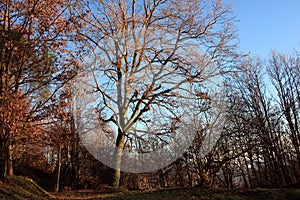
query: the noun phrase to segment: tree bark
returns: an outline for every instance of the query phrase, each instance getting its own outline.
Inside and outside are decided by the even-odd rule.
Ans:
[[[116,147],[114,153],[114,172],[112,186],[116,188],[118,188],[120,183],[121,171],[121,163],[123,152],[125,137],[125,136],[121,130],[119,128],[118,132],[118,136],[116,142]]]
[[[13,147],[12,145],[8,145],[8,154],[7,158],[8,156],[7,163],[7,171],[8,169],[7,174],[8,176],[12,176],[13,174]]]
[[[12,156],[12,152],[11,146],[10,146],[6,137],[3,137],[0,142],[0,162],[0,174],[1,172],[0,179],[2,179],[3,180],[6,176],[11,175],[13,175],[13,171]]]
[[[59,146],[58,151],[58,161],[57,166],[58,164],[57,169],[57,174],[56,181],[55,190],[57,193],[60,189],[60,185],[61,169],[61,161],[62,147]]]
[[[79,138],[78,133],[76,130],[75,122],[73,114],[74,112],[74,111],[72,107],[71,122],[71,133],[72,137],[71,144],[71,170],[72,184],[72,188],[75,189],[77,185],[78,179],[78,154]]]
[[[4,180],[5,175],[6,176],[5,172],[6,173],[5,167],[6,165],[6,154],[5,156],[6,152],[5,154],[6,151],[4,143],[5,143],[4,140],[1,139],[0,142],[0,180]]]

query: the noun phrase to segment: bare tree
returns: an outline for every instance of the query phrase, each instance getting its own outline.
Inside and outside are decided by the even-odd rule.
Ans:
[[[283,166],[285,170],[284,176],[287,183],[294,182],[290,177],[299,177],[297,167],[299,170],[300,162],[300,114],[299,110],[300,106],[300,75],[299,66],[300,64],[299,55],[286,56],[286,55],[274,52],[271,57],[269,63],[268,71],[274,87],[277,93],[276,98],[276,103],[278,106],[280,115],[278,120],[280,123],[282,130],[277,130],[280,131],[285,132],[287,136],[287,140],[284,145],[290,144],[290,150],[286,152],[287,148],[280,151],[290,154],[289,159],[290,165],[291,170],[292,168],[292,173],[289,174],[285,158],[283,161],[285,163]],[[299,178],[295,179],[299,182]]]
[[[291,162],[290,157],[297,158],[297,132],[289,131],[289,124],[287,119],[296,118],[290,121],[293,125],[297,120],[297,112],[292,112],[297,110],[290,105],[298,106],[295,98],[297,93],[296,79],[297,59],[288,60],[286,56],[274,54],[272,55],[268,68],[271,77],[267,76],[263,61],[257,59],[249,58],[243,59],[238,72],[227,80],[227,87],[226,91],[229,99],[228,106],[228,113],[224,130],[229,137],[227,142],[224,141],[223,144],[228,143],[235,147],[235,151],[241,152],[240,156],[235,160],[235,167],[240,171],[244,186],[248,187],[290,185],[296,182],[293,173],[289,168],[293,166],[297,166],[297,159],[295,159]],[[274,89],[271,84],[266,85],[270,77],[275,87]],[[282,117],[287,115],[289,116],[284,121]],[[277,91],[278,95],[275,94],[275,88]]]
[[[202,83],[219,74],[226,72],[228,65],[225,64],[235,56],[234,49],[235,30],[233,25],[234,19],[230,5],[224,4],[221,0],[211,1],[198,0],[192,1],[185,0],[181,1],[167,0],[124,1],[120,0],[108,1],[84,0],[74,5],[74,18],[78,17],[84,26],[78,34],[84,37],[86,42],[82,42],[77,45],[82,45],[90,52],[84,57],[87,67],[94,73],[95,87],[97,92],[101,94],[98,110],[101,122],[111,122],[117,130],[114,154],[114,164],[115,172],[113,186],[119,187],[120,174],[123,151],[127,149],[138,152],[147,152],[163,146],[170,142],[175,136],[176,129],[188,121],[187,113],[191,111],[190,100],[208,98],[202,91]],[[193,106],[195,113],[198,106]]]

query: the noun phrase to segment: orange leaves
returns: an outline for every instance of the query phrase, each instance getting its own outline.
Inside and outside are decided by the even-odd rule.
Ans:
[[[200,97],[200,98],[205,100],[209,100],[209,98],[207,94],[208,93],[199,92],[195,95],[199,97]]]
[[[66,46],[68,43],[68,41],[64,40],[63,41],[62,40],[60,44],[64,46]]]
[[[4,138],[5,142],[15,146],[22,144],[36,141],[45,133],[41,131],[37,131],[37,123],[41,123],[41,119],[46,119],[50,116],[49,108],[56,103],[49,100],[75,73],[76,65],[74,57],[68,46],[68,31],[74,31],[70,22],[66,14],[67,6],[70,1],[64,0],[44,0],[40,1],[24,0],[10,0],[1,3],[0,15],[3,19],[4,24],[0,28],[0,49],[1,55],[0,72],[0,138]],[[65,118],[64,113],[59,113]]]
[[[13,94],[4,93],[0,98],[0,121],[2,122],[2,126],[9,130],[10,134],[20,134],[23,129],[30,126],[29,122],[27,125],[27,120],[29,105],[26,99],[21,92],[17,92]]]

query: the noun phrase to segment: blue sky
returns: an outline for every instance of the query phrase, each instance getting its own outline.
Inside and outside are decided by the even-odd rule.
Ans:
[[[283,53],[290,53],[295,50],[300,50],[300,0],[232,0],[234,10],[238,20],[241,20],[237,25],[239,31],[240,47],[242,51],[247,53],[249,52],[253,55],[257,55],[265,58],[270,55],[271,50],[276,50]]]

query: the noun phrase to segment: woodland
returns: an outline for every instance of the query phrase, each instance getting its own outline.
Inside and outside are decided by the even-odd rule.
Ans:
[[[231,5],[220,0],[207,1],[203,0],[111,0],[5,0],[0,2],[0,185],[5,184],[10,177],[16,175],[30,178],[45,190],[55,192],[89,189],[98,190],[105,188],[125,188],[131,190],[148,190],[160,188],[215,188],[245,189],[262,188],[300,188],[300,56],[297,50],[289,55],[283,54],[274,50],[267,59],[249,55],[239,51],[237,21]],[[171,163],[156,170],[137,174],[122,170],[125,152],[150,152],[181,140],[178,135],[184,140],[189,124],[195,134],[188,148]],[[94,115],[99,123],[97,134],[108,135],[115,148],[111,152],[112,166],[105,165],[86,145],[83,124],[90,121]],[[88,92],[83,82],[92,85]],[[210,151],[204,151],[207,142]],[[102,137],[94,137],[95,141]]]

